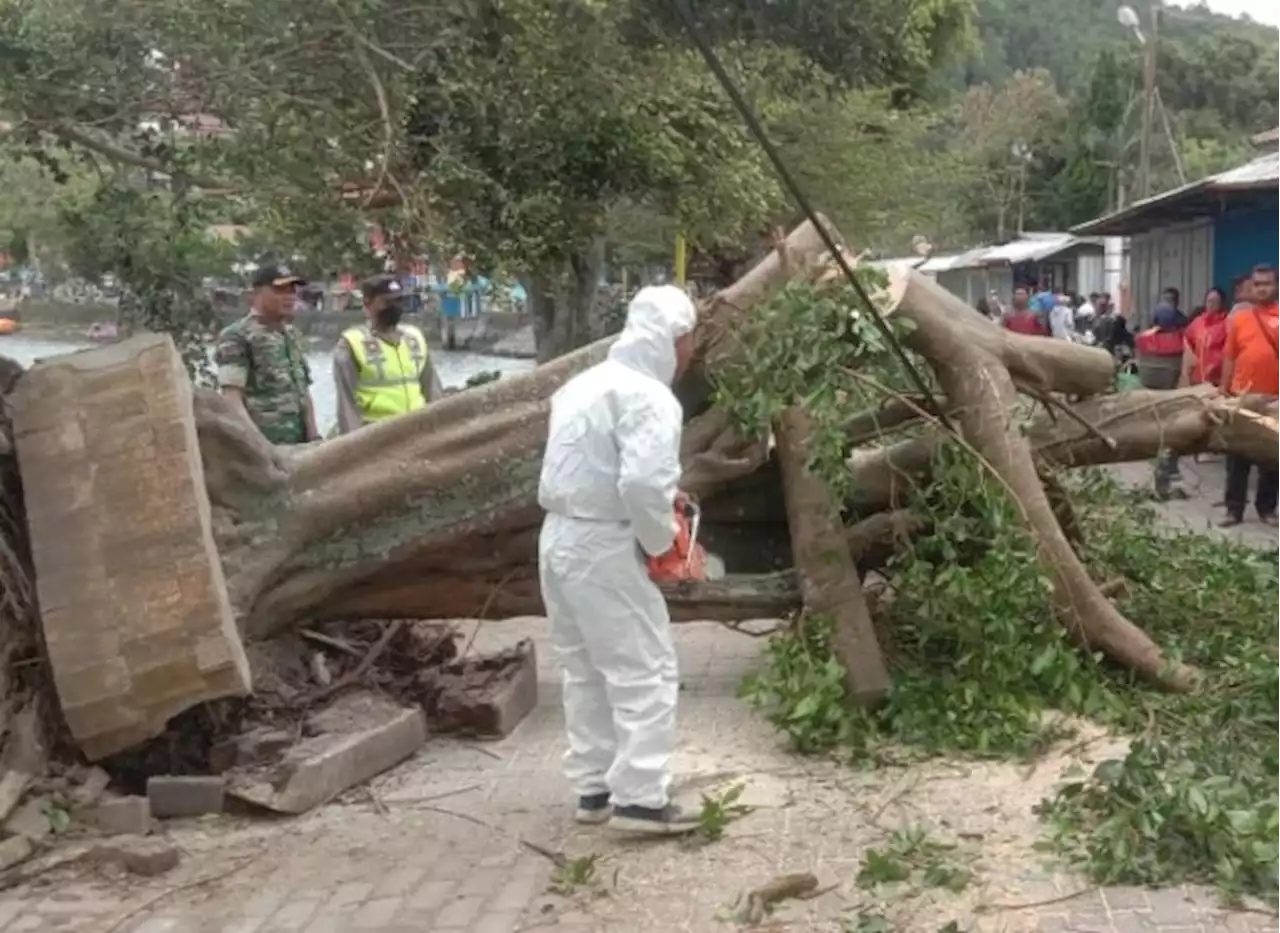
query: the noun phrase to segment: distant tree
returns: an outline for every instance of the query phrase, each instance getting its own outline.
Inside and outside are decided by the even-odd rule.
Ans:
[[[979,228],[1000,241],[1016,230],[1018,210],[1030,214],[1030,176],[1043,153],[1057,146],[1063,132],[1067,108],[1047,71],[1018,72],[999,88],[983,85],[969,89],[955,111],[956,147],[971,172],[970,206]]]
[[[1104,49],[1097,57],[1086,92],[1071,102],[1058,149],[1046,153],[1046,171],[1035,173],[1030,186],[1035,224],[1045,229],[1065,229],[1104,213],[1118,204],[1119,187],[1124,184],[1122,169],[1133,160],[1136,149],[1139,111],[1133,91],[1112,50]]]

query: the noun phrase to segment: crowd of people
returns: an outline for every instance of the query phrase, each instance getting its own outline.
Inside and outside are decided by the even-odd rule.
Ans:
[[[1277,374],[1280,357],[1277,315],[1277,272],[1273,266],[1261,265],[1234,281],[1230,301],[1225,290],[1214,285],[1190,313],[1184,312],[1178,288],[1165,288],[1151,316],[1151,326],[1133,334],[1126,315],[1114,308],[1109,295],[1094,293],[1086,297],[1018,284],[1013,290],[1010,307],[1004,308],[994,294],[978,309],[1012,332],[1101,346],[1113,355],[1122,369],[1135,370],[1144,389],[1173,389],[1180,386],[1209,383],[1234,396],[1255,395],[1275,399],[1280,393]],[[1237,455],[1226,456],[1226,484],[1222,504],[1227,512],[1220,524],[1227,528],[1245,521],[1250,473],[1258,470],[1254,506],[1260,520],[1274,527],[1277,523],[1277,471]],[[1156,493],[1167,496],[1180,473],[1176,456],[1163,456],[1156,466]]]

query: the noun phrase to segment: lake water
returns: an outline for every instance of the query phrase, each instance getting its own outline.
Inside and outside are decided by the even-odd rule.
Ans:
[[[504,373],[524,372],[534,367],[534,361],[489,356],[477,353],[450,351],[432,348],[431,355],[445,387],[460,387],[472,376],[480,372],[497,371]],[[0,352],[28,367],[35,361],[93,347],[89,342],[49,337],[30,336],[21,333],[0,337]],[[323,436],[333,424],[336,417],[336,403],[330,351],[322,349],[311,349],[307,355],[313,376],[312,396],[316,407],[318,427]]]

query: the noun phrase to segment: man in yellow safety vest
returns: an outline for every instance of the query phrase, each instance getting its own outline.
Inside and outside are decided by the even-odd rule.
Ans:
[[[404,288],[394,275],[376,275],[361,285],[366,324],[346,330],[336,345],[333,355],[333,370],[337,399],[337,427],[340,434],[350,433],[362,426],[416,410],[443,396],[443,388],[432,364],[426,339],[419,327],[399,323],[404,311]]]

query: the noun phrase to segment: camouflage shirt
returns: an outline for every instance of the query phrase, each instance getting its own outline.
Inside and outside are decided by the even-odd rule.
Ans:
[[[291,325],[270,326],[251,313],[220,332],[215,349],[215,359],[220,387],[242,388],[248,414],[267,439],[276,444],[298,444],[307,442],[307,411],[311,374],[297,333]]]

